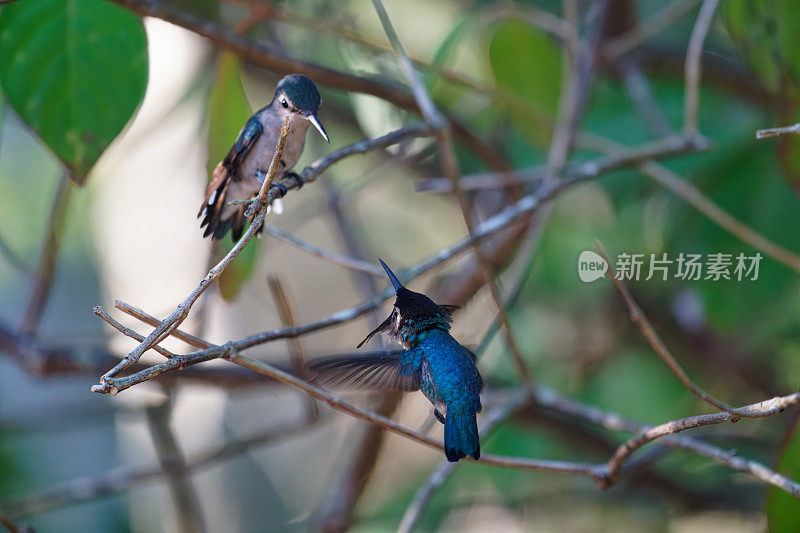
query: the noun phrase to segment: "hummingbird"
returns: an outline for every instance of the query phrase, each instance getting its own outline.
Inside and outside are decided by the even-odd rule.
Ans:
[[[231,228],[233,241],[237,241],[242,235],[245,223],[244,216],[246,205],[226,205],[230,201],[251,199],[257,195],[264,181],[280,137],[280,131],[286,116],[291,117],[284,150],[273,186],[281,189],[281,195],[286,194],[286,187],[276,182],[281,178],[291,174],[302,187],[302,181],[299,176],[291,171],[302,153],[308,125],[312,123],[326,141],[331,142],[317,115],[322,100],[315,85],[308,77],[298,74],[289,74],[278,82],[272,102],[258,111],[247,121],[225,158],[216,166],[206,192],[205,199],[198,213],[198,218],[203,217],[200,228],[205,227],[204,237],[211,235],[213,240],[220,240]]]
[[[403,350],[375,352],[361,355],[342,355],[325,357],[310,365],[311,375],[316,383],[323,385],[350,386],[372,390],[421,391],[433,405],[435,418],[444,425],[444,450],[448,461],[455,462],[468,455],[479,460],[480,450],[476,416],[482,409],[480,397],[483,381],[475,363],[475,356],[450,335],[451,315],[457,306],[439,305],[425,295],[405,288],[386,264],[379,259],[396,292],[396,299],[390,316],[366,337],[356,348],[362,347],[375,333],[386,332],[402,344]]]

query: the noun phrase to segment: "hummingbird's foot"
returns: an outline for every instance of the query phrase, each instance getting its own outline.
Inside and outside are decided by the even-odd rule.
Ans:
[[[286,177],[291,177],[295,179],[297,183],[297,190],[301,189],[304,184],[304,181],[300,175],[295,172],[289,172],[284,175]]]
[[[444,416],[440,413],[438,409],[434,409],[434,415],[437,420],[442,424],[445,424],[445,420]]]
[[[288,190],[286,186],[281,183],[274,183],[270,186],[278,189],[280,194],[277,198],[281,198],[284,197]]]

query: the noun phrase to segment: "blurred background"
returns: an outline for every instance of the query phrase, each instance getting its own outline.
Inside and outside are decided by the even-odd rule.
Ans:
[[[113,309],[117,299],[166,318],[232,244],[204,239],[196,216],[210,173],[251,113],[270,102],[277,81],[290,71],[309,73],[324,97],[320,117],[332,139],[329,146],[312,130],[297,171],[335,149],[421,121],[413,107],[353,89],[334,75],[314,77],[314,64],[410,92],[371,2],[18,0],[0,9],[0,514],[37,531],[387,531],[396,529],[413,496],[443,457],[440,453],[318,404],[318,419],[305,395],[217,361],[157,378],[111,397],[89,393],[99,376],[137,345],[92,315],[96,304],[144,336],[152,329]],[[686,50],[702,4],[713,16],[702,50],[698,126],[710,149],[667,158],[662,164],[746,226],[787,250],[800,250],[800,150],[797,137],[755,140],[756,129],[798,123],[800,10],[792,0],[704,2],[698,0],[386,1],[387,12],[436,105],[470,135],[454,135],[462,175],[550,165],[557,178],[562,167],[604,157],[603,146],[636,148],[684,132]],[[613,258],[620,254],[764,254],[756,280],[633,279],[629,288],[670,349],[698,385],[731,404],[744,405],[796,391],[800,374],[798,271],[751,245],[636,168],[615,170],[564,192],[537,216],[487,244],[502,294],[515,294],[508,310],[513,336],[536,381],[576,400],[650,425],[714,410],[682,387],[630,322],[627,310],[607,277],[585,284],[577,274],[578,256],[600,240]],[[754,478],[688,452],[651,445],[607,492],[585,477],[515,471],[465,461],[432,497],[417,523],[418,531],[798,531],[800,515],[797,499]],[[425,190],[442,174],[433,139],[419,139],[337,163],[312,184],[286,195],[284,214],[268,216],[266,223],[325,249],[374,262],[378,255],[399,271],[417,264],[466,235],[463,216],[453,194]],[[388,282],[322,260],[267,234],[252,242],[194,308],[182,328],[217,344],[286,325],[267,279],[277,280],[299,325],[367,301]],[[481,441],[485,453],[602,463],[627,436],[536,406],[516,412]],[[698,429],[691,435],[800,480],[800,445],[795,407],[773,418]],[[452,334],[466,346],[479,347],[497,312],[468,252],[408,284],[444,303],[460,303]],[[350,351],[390,310],[384,307],[344,325],[251,348],[246,355],[289,368],[292,351],[307,358]],[[441,439],[427,400],[415,392],[404,397],[346,392],[342,397]],[[489,393],[520,384],[507,343],[497,334],[477,359]],[[494,187],[468,194],[477,218],[482,221],[541,184],[530,180],[518,188]],[[193,349],[171,338],[161,345],[179,354]],[[550,140],[559,135],[568,140],[561,156]],[[164,360],[151,350],[143,362]]]

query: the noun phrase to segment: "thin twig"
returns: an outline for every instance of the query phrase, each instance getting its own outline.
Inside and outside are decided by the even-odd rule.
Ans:
[[[252,216],[258,208],[265,209],[270,202],[269,193],[274,179],[277,173],[284,150],[286,139],[288,135],[291,116],[287,115],[282,124],[280,131],[280,136],[267,173],[257,196],[245,212],[245,217],[248,218]]]
[[[630,319],[636,326],[655,352],[668,368],[690,392],[700,399],[719,409],[726,411],[738,417],[747,418],[762,418],[762,414],[744,410],[740,410],[717,399],[696,384],[683,369],[661,339],[644,313],[633,298],[629,290],[622,280],[618,278],[605,250],[599,242],[595,246],[598,253],[606,262],[612,283],[620,294],[629,312]]]
[[[646,444],[660,438],[694,428],[725,423],[734,423],[741,419],[739,415],[728,412],[721,412],[707,415],[700,415],[672,421],[642,431],[635,437],[622,444],[608,461],[607,467],[601,487],[605,488],[615,482],[622,464],[632,453]],[[800,392],[787,396],[774,398],[766,401],[736,409],[740,412],[749,412],[752,418],[771,416],[789,407],[800,404]],[[792,481],[791,484],[779,487],[800,499],[800,485]]]
[[[277,277],[267,277],[268,285],[277,309],[283,327],[293,327],[296,325],[293,311],[282,285]],[[305,360],[302,345],[298,337],[289,340],[289,353],[293,371],[297,375],[305,378]],[[316,404],[312,398],[306,396],[306,416],[309,420],[313,420],[317,418],[319,414]]]
[[[375,277],[381,278],[385,275],[381,268],[362,260],[330,251],[307,242],[297,237],[274,226],[265,224],[263,228],[264,233],[271,235],[277,239],[292,245],[325,261],[342,266],[349,269],[368,274]]]
[[[704,0],[700,10],[691,35],[687,50],[685,68],[684,124],[684,133],[691,136],[698,133],[699,86],[700,82],[701,58],[703,45],[719,2],[719,0]]]
[[[603,55],[612,60],[617,59],[640,46],[671,26],[698,4],[701,0],[675,0],[653,15],[641,21],[629,31],[610,41],[604,46]]]
[[[99,306],[95,306],[93,309],[94,314],[126,336],[135,340],[140,343],[144,341],[145,337],[133,330],[124,326],[109,315]],[[177,356],[175,354],[157,344],[151,347],[151,348],[168,359]]]
[[[800,123],[791,126],[762,129],[756,132],[756,139],[763,139],[770,138],[787,135],[795,135],[800,134]]]
[[[625,148],[615,154],[582,163],[571,165],[563,170],[562,175],[565,180],[587,179],[594,178],[618,169],[634,167],[651,160],[667,158],[708,149],[708,142],[701,137],[670,136],[635,148]],[[547,165],[505,173],[481,173],[462,176],[461,186],[464,191],[493,190],[502,187],[514,187],[524,184],[535,184],[543,180],[547,173]],[[452,183],[446,178],[438,177],[417,182],[416,191],[452,192]]]
[[[35,336],[47,303],[51,289],[62,238],[65,229],[70,197],[74,186],[66,170],[62,176],[55,194],[52,206],[47,217],[47,224],[44,238],[34,279],[34,283],[30,298],[20,328],[22,334],[29,337]]]
[[[775,260],[786,265],[800,274],[800,257],[787,249],[769,240],[745,224],[734,218],[687,181],[664,166],[649,162],[640,166],[641,171],[694,207],[708,218],[727,231],[749,245]]]

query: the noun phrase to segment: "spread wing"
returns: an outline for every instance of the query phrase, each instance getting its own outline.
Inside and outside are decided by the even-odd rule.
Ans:
[[[340,388],[350,387],[365,390],[402,391],[414,391],[420,388],[420,376],[421,358],[414,350],[400,350],[396,351],[383,351],[357,355],[353,354],[332,356],[321,359],[309,365],[311,380],[316,384]]]
[[[226,210],[227,192],[230,180],[236,182],[240,180],[239,169],[245,158],[263,132],[263,125],[254,115],[248,121],[240,132],[235,142],[224,159],[217,166],[214,171],[206,193],[206,197],[197,216],[204,217],[200,227],[206,227],[204,237],[213,234],[214,239],[221,239],[232,225],[234,229],[234,240],[238,240],[243,230],[244,222],[243,218],[244,208],[240,206]]]

